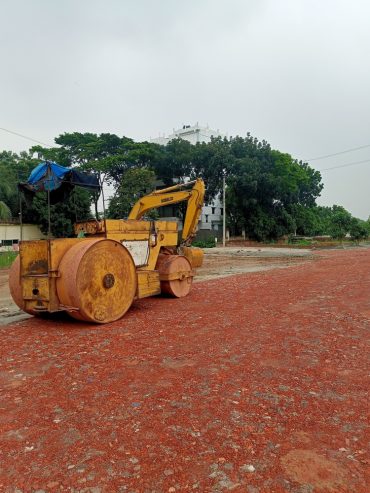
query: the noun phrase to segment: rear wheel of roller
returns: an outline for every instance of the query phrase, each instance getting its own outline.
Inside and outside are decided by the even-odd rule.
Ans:
[[[156,269],[159,271],[161,282],[160,281],[161,288],[161,292],[179,298],[188,295],[191,289],[192,285],[193,276],[191,264],[186,257],[178,255],[172,255],[160,254],[158,258]]]

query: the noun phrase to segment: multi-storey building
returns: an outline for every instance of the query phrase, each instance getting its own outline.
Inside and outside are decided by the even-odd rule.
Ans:
[[[214,130],[210,129],[208,125],[206,127],[200,126],[198,122],[194,125],[184,125],[179,129],[173,129],[173,133],[166,137],[163,135],[156,138],[151,139],[151,142],[157,143],[162,145],[166,145],[170,141],[174,139],[179,138],[189,141],[191,144],[195,144],[199,142],[210,142],[211,137],[224,136],[218,129]]]

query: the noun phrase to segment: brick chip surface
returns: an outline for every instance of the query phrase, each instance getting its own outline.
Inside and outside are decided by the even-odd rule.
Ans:
[[[138,301],[123,319],[105,326],[93,326],[64,319],[54,320],[31,319],[1,329],[0,492],[10,493],[43,492],[105,493],[124,492],[287,492],[291,493],[342,492],[364,493],[370,491],[368,445],[368,334],[370,318],[370,249],[320,253],[317,260],[287,269],[240,275],[196,284],[188,297],[182,300],[155,298]]]

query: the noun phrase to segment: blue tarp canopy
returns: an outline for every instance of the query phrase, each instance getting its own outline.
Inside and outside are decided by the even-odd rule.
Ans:
[[[34,191],[39,191],[43,190],[46,191],[50,190],[51,191],[57,189],[61,185],[63,180],[67,174],[71,172],[71,169],[62,166],[54,162],[40,162],[32,171],[26,183],[34,187]]]
[[[78,186],[92,190],[100,193],[101,188],[98,176],[93,174],[78,171],[73,168],[69,168],[62,166],[57,163],[49,161],[45,161],[38,164],[33,170],[25,183],[19,183],[19,188],[25,195],[27,199],[32,199],[35,193],[43,191],[50,192],[50,198],[52,204],[66,199],[74,186]]]

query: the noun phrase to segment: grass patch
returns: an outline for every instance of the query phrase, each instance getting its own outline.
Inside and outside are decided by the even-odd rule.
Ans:
[[[207,238],[209,239],[201,240],[197,240],[192,242],[192,246],[202,248],[211,248],[216,247],[216,243],[214,238]]]
[[[289,244],[295,246],[311,246],[315,243],[317,243],[311,240],[303,239],[296,241],[289,241]]]
[[[0,269],[2,269],[9,268],[17,256],[18,254],[18,252],[0,252]]]

